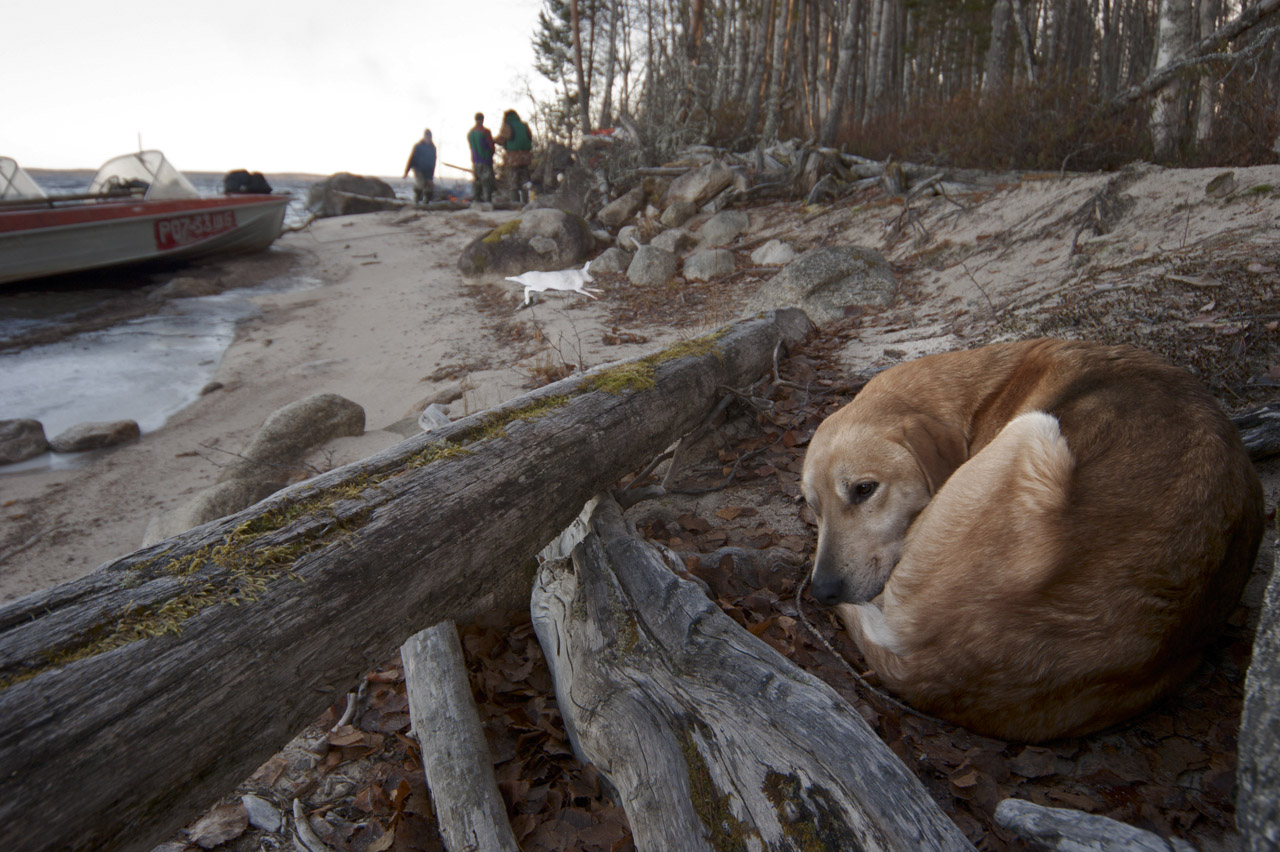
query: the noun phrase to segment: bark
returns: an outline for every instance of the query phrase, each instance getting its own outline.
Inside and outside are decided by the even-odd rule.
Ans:
[[[557,699],[578,756],[595,763],[619,793],[638,850],[749,848],[776,850],[804,848],[880,850],[973,850],[916,779],[852,708],[823,681],[799,669],[725,615],[696,584],[672,573],[675,555],[637,537],[627,527],[616,504],[606,498],[591,515],[591,531],[568,560],[548,561],[539,572],[532,603],[535,629],[553,672]]]
[[[493,761],[473,698],[461,646],[454,623],[447,620],[412,636],[401,648],[413,732],[420,743],[426,775],[442,837],[448,850],[493,850],[497,852],[518,852],[519,848],[506,815],[506,809],[493,772]]]
[[[618,20],[620,11],[605,4],[601,8],[608,9],[609,20],[608,47],[607,45],[603,101],[601,109],[600,123],[604,128],[613,126],[612,94],[614,86],[617,63]]]
[[[1195,138],[1198,146],[1202,146],[1210,138],[1213,128],[1213,121],[1216,102],[1216,83],[1213,75],[1205,74],[1200,78],[1198,95]],[[1199,34],[1203,36],[1215,30],[1219,7],[1219,0],[1199,0]]]
[[[799,311],[783,311],[733,325],[698,349],[689,343],[631,368],[573,377],[284,491],[249,509],[112,562],[83,578],[0,607],[0,847],[8,852],[58,848],[148,850],[244,778],[413,633],[446,618],[461,619],[528,595],[534,554],[570,522],[590,495],[643,465],[707,416],[723,386],[745,386],[771,367],[777,342],[796,343],[810,327]],[[48,820],[50,803],[71,803]],[[653,386],[618,384],[629,375]],[[592,390],[594,381],[618,391]]]
[[[1037,78],[1037,65],[1034,47],[1034,39],[1030,33],[1028,20],[1020,0],[1012,0],[1012,8],[1014,24],[1024,62],[1025,71],[1028,81],[1034,83]]]

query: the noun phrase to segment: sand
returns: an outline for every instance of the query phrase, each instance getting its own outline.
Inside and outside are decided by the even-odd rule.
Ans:
[[[220,469],[245,447],[267,417],[282,406],[319,392],[337,393],[364,407],[366,434],[334,441],[308,459],[318,473],[364,457],[395,443],[417,430],[416,417],[427,402],[462,394],[448,406],[454,416],[485,409],[525,391],[533,373],[556,365],[559,350],[589,366],[639,354],[677,334],[656,332],[646,345],[603,345],[604,308],[578,295],[549,294],[533,308],[514,310],[520,286],[493,278],[484,294],[457,272],[456,261],[465,244],[514,214],[499,212],[425,212],[412,215],[385,213],[317,220],[306,231],[284,235],[270,254],[289,254],[292,276],[319,279],[320,287],[254,297],[261,316],[243,323],[212,377],[222,387],[201,397],[138,442],[91,454],[79,468],[4,474],[0,479],[0,602],[76,577],[140,547],[152,519],[178,508],[215,481]],[[262,255],[224,263],[223,278],[249,286],[280,272],[279,258]],[[506,322],[508,343],[489,329],[494,323]],[[481,311],[498,294],[509,300]]]

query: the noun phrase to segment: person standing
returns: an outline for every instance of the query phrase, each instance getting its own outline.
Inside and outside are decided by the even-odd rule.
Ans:
[[[494,182],[493,159],[495,146],[492,134],[484,125],[484,113],[476,113],[474,126],[468,134],[468,141],[471,149],[473,170],[473,182],[472,186],[473,200],[484,203],[491,202],[494,191]]]
[[[432,200],[434,188],[433,180],[436,163],[436,148],[432,140],[432,131],[425,128],[423,137],[413,148],[405,168],[403,177],[407,177],[410,170],[413,169],[415,182],[414,197],[415,205],[419,206]]]
[[[514,190],[516,195],[522,203],[527,203],[529,199],[530,168],[532,164],[532,137],[530,129],[519,117],[514,110],[509,109],[503,114],[502,125],[496,143],[504,148],[504,164],[503,183]]]

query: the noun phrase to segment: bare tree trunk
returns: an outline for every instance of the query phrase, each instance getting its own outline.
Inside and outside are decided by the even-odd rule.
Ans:
[[[882,114],[893,107],[892,91],[894,44],[897,12],[895,0],[879,0],[878,28],[873,45],[874,55],[874,85],[870,96],[869,113]]]
[[[985,61],[981,92],[982,100],[987,101],[997,99],[1007,90],[1009,83],[1009,69],[1010,29],[1012,18],[1011,0],[996,0],[992,8],[991,23],[991,38]]]
[[[1037,78],[1037,66],[1034,40],[1030,32],[1027,17],[1022,4],[1022,0],[1012,0],[1012,6],[1013,18],[1024,62],[1024,67],[1028,82],[1034,83]]]
[[[1205,73],[1200,77],[1199,85],[1195,136],[1198,147],[1202,147],[1212,135],[1217,87],[1213,75]],[[1201,38],[1215,31],[1220,7],[1220,0],[1199,0],[1199,34]]]
[[[617,63],[618,25],[620,9],[612,7],[608,4],[602,4],[601,8],[608,9],[609,23],[608,44],[606,52],[606,63],[603,100],[600,119],[601,126],[610,128],[613,124],[612,99]]]
[[[1150,124],[1156,157],[1167,158],[1173,155],[1181,140],[1186,112],[1187,89],[1183,83],[1172,80],[1157,92],[1151,111]],[[1166,67],[1177,57],[1184,55],[1189,51],[1192,41],[1192,17],[1191,0],[1161,0],[1158,27],[1159,32],[1155,68]]]
[[[591,130],[589,111],[589,94],[584,73],[579,13],[579,0],[570,0],[572,40],[574,55],[574,67],[578,89],[577,96],[579,125],[581,134],[585,137]]]
[[[844,0],[844,15],[841,20],[839,50],[835,80],[832,86],[832,95],[831,104],[823,123],[819,136],[820,143],[824,145],[832,145],[848,100],[850,78],[853,71],[855,51],[858,43],[859,0]]]
[[[764,142],[777,141],[780,121],[781,92],[785,58],[784,54],[789,21],[789,7],[795,0],[775,0],[777,8],[777,17],[774,23],[772,54],[767,100],[765,110],[765,124],[761,135]]]

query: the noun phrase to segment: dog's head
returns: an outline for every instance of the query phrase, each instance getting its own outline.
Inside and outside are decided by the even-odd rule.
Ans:
[[[804,462],[803,483],[805,497],[816,518],[819,530],[810,591],[823,604],[865,602],[878,596],[899,559],[909,527],[950,474],[965,460],[964,436],[925,415],[912,415],[887,425],[848,406],[820,425],[812,440]]]

